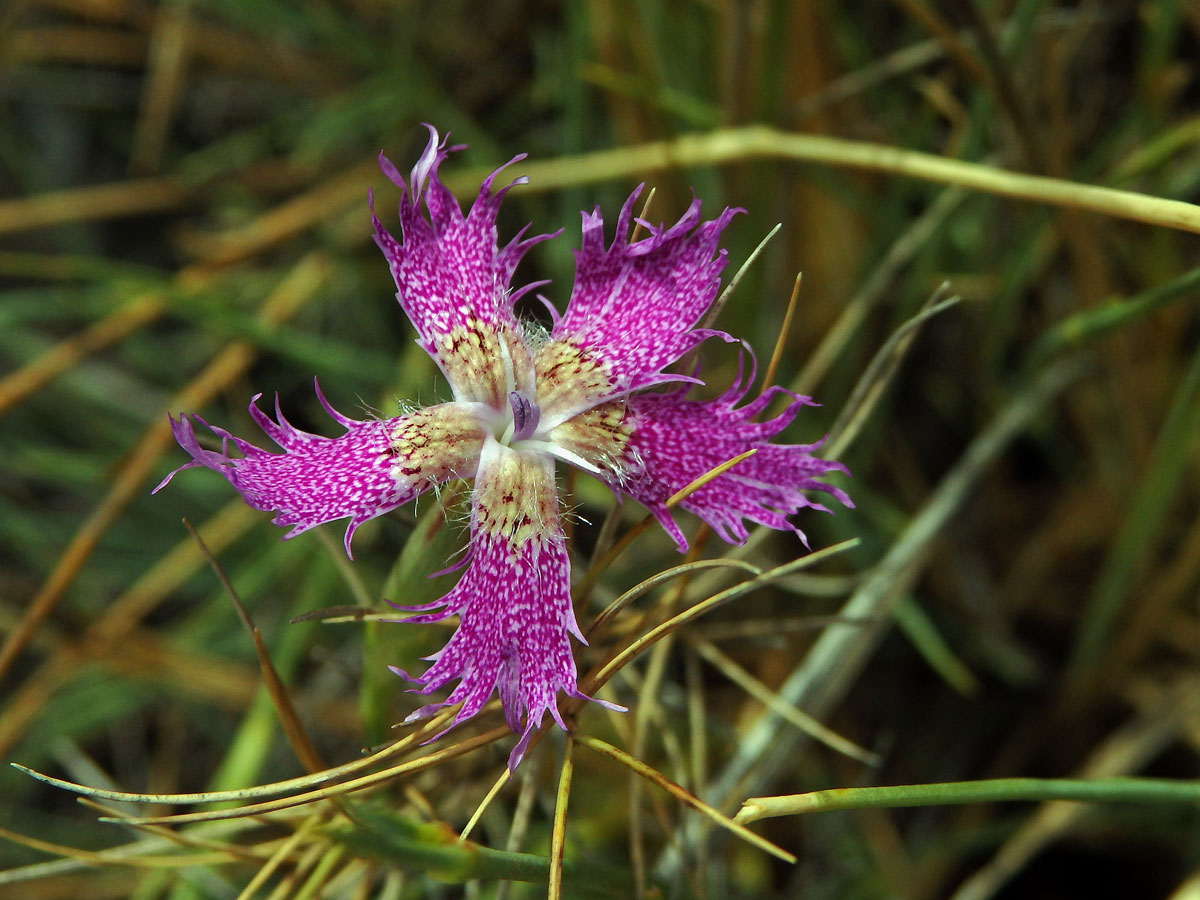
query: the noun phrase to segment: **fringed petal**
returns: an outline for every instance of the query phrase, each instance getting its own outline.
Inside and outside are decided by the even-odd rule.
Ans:
[[[518,452],[491,439],[485,444],[476,478],[471,521],[470,559],[462,578],[440,604],[442,610],[402,621],[430,621],[456,614],[460,619],[457,631],[423,674],[413,679],[425,695],[457,681],[446,700],[417,710],[408,719],[422,718],[447,705],[462,704],[450,728],[475,715],[498,692],[510,729],[523,735],[508,762],[514,769],[547,712],[565,729],[557,704],[558,692],[579,697],[576,671],[568,634],[583,642],[571,605],[569,562],[559,521],[552,460],[540,454]]]
[[[503,167],[486,178],[470,211],[464,216],[455,198],[440,180],[437,169],[449,153],[462,147],[447,147],[429,125],[430,139],[407,184],[392,164],[381,156],[381,168],[402,190],[399,211],[402,241],[396,241],[371,210],[376,241],[388,262],[398,290],[397,298],[419,334],[419,343],[433,357],[449,381],[457,400],[486,402],[494,409],[502,409],[512,389],[532,393],[532,365],[521,327],[513,314],[513,300],[528,287],[513,292],[509,286],[516,266],[529,247],[553,235],[524,236],[524,229],[503,249],[498,248],[496,220],[503,197],[512,186],[526,181],[522,177],[493,192],[493,184]],[[420,211],[423,200],[428,216]]]
[[[250,404],[251,415],[267,436],[286,452],[268,452],[193,415],[170,420],[176,440],[194,459],[168,475],[154,490],[163,488],[177,472],[200,465],[221,473],[254,509],[275,511],[274,524],[292,529],[284,536],[288,539],[325,522],[349,517],[345,538],[346,553],[351,556],[350,541],[359,525],[406,503],[428,488],[454,477],[472,477],[485,432],[468,406],[452,403],[426,408],[411,415],[385,420],[357,421],[341,415],[321,396],[322,404],[347,432],[334,439],[298,430],[285,419],[277,404],[274,421],[257,407],[258,394]],[[221,451],[202,448],[194,431],[197,421],[222,439]],[[230,441],[242,456],[230,456]]]
[[[452,726],[471,718],[497,693],[510,727],[521,735],[508,761],[515,768],[547,714],[564,729],[558,694],[580,697],[569,635],[583,641],[571,607],[569,563],[559,517],[553,457],[576,464],[648,506],[683,549],[687,543],[664,503],[672,494],[715,467],[753,447],[757,453],[696,491],[681,503],[731,543],[746,539],[746,521],[797,531],[786,518],[812,502],[803,491],[821,491],[850,506],[847,495],[821,478],[845,467],[812,455],[819,444],[778,446],[769,443],[810,400],[796,395],[783,413],[765,422],[753,421],[780,391],[777,387],[740,407],[753,378],[739,379],[722,397],[701,403],[685,400],[686,388],[669,394],[635,393],[663,381],[697,381],[663,371],[707,337],[729,335],[696,327],[716,297],[725,256],[718,239],[738,210],[726,209],[715,219],[702,222],[698,199],[672,227],[645,225],[648,237],[629,243],[637,191],[624,203],[609,247],[599,211],[585,214],[572,298],[547,338],[529,342],[513,311],[514,299],[537,285],[511,289],[514,270],[529,246],[554,235],[518,236],[500,249],[495,225],[503,196],[520,179],[493,191],[500,169],[485,179],[466,216],[439,177],[439,166],[453,150],[430,128],[430,140],[407,180],[382,156],[381,169],[401,190],[398,242],[371,212],[377,242],[389,263],[402,307],[452,387],[456,401],[390,420],[353,420],[335,411],[317,389],[321,404],[346,433],[334,439],[296,429],[277,406],[273,418],[251,403],[251,416],[283,453],[268,452],[192,415],[171,423],[176,438],[193,459],[175,471],[201,466],[220,472],[253,508],[273,511],[292,537],[322,522],[348,517],[346,548],[356,527],[452,477],[474,478],[469,548],[458,585],[439,601],[408,607],[411,623],[459,617],[458,628],[424,673],[412,679],[424,695],[452,685],[446,700],[423,707],[408,718],[420,718],[448,705],[459,705]],[[220,451],[202,447],[194,433],[197,421],[222,439]]]
[[[608,479],[615,489],[628,494],[650,509],[683,551],[688,543],[664,503],[669,497],[715,467],[753,448],[758,452],[689,495],[678,506],[703,518],[724,541],[740,544],[748,535],[744,519],[779,530],[792,530],[804,541],[804,534],[786,519],[803,507],[829,511],[805,495],[805,491],[823,492],[847,507],[854,506],[845,492],[822,479],[828,472],[848,472],[843,464],[814,456],[822,441],[805,445],[778,445],[767,443],[794,419],[801,407],[815,405],[811,399],[774,387],[739,408],[753,380],[753,373],[738,379],[725,394],[711,401],[697,402],[684,399],[687,388],[667,394],[642,394],[629,399],[621,431],[628,436],[623,448],[623,467],[608,467],[617,474]],[[764,422],[752,421],[781,392],[793,399],[782,413]]]
[[[579,366],[595,384],[587,386],[594,404],[668,379],[661,371],[705,339],[722,333],[695,327],[715,299],[727,253],[718,246],[720,235],[739,210],[726,208],[715,220],[700,221],[700,201],[695,198],[681,219],[671,227],[644,224],[650,235],[630,244],[628,237],[640,188],[629,197],[619,214],[614,241],[606,248],[602,215],[597,210],[583,216],[582,248],[577,252],[574,288],[567,309],[553,327],[552,342],[561,342],[571,349],[551,351],[557,356],[583,360]],[[580,403],[583,388],[577,384],[557,405],[538,397],[544,408],[557,422],[587,407]]]

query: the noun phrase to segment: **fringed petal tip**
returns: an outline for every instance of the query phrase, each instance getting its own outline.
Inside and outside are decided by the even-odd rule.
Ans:
[[[554,723],[565,732],[570,726],[557,706],[557,698],[552,696],[548,702],[529,709],[524,716],[524,728],[520,724],[521,718],[515,717],[513,710],[506,706],[504,710],[506,722],[512,732],[521,734],[509,755],[508,768],[513,773],[525,757],[534,736],[542,729],[546,714],[549,713]],[[455,704],[448,700],[421,706],[408,713],[402,721],[402,725],[416,724]],[[628,708],[619,704],[590,696],[574,688],[562,688],[564,695],[594,703],[613,712],[626,713]],[[448,726],[422,742],[423,745],[435,742],[474,714],[464,715],[461,708]],[[390,664],[389,670],[406,681],[415,684],[420,683],[420,678],[411,676],[402,668]],[[426,693],[424,689],[413,688],[411,692]]]
[[[655,223],[634,214],[634,207],[645,187],[644,182],[635,187],[623,204],[617,218],[612,244],[604,246],[604,217],[598,205],[590,211],[582,211],[584,244],[586,249],[622,253],[629,256],[642,256],[653,252],[666,244],[684,239],[694,230],[693,237],[702,237],[713,253],[724,257],[725,251],[717,246],[718,238],[735,216],[747,212],[741,207],[727,207],[714,219],[701,222],[702,202],[693,189],[691,202],[678,220],[669,226],[664,222]],[[630,240],[631,227],[635,224],[646,230],[647,236],[635,241]]]
[[[453,153],[468,149],[465,144],[447,146],[449,134],[439,140],[439,134],[433,126],[425,123],[430,135],[425,148],[406,181],[395,164],[381,151],[378,157],[378,165],[385,176],[402,191],[401,220],[405,208],[416,209],[423,196],[435,220],[450,195],[438,177],[439,166]],[[491,172],[481,184],[473,210],[486,210],[493,220],[506,194],[512,187],[529,183],[529,176],[517,176],[499,190],[493,190],[496,179],[505,169],[526,159],[527,155],[522,152]],[[558,235],[562,231],[525,238],[525,233],[530,226],[525,225],[499,255],[520,257],[530,246]],[[373,211],[373,191],[368,189],[368,199]],[[382,224],[375,220],[377,236],[382,229]],[[438,197],[431,197],[429,193],[437,193]]]
[[[193,427],[186,414],[181,414],[179,420],[168,414],[171,431],[177,442],[191,454],[190,445],[198,446],[194,434]],[[168,485],[179,472],[196,467],[201,464],[195,458],[171,470],[151,491],[152,495],[156,494]]]
[[[610,711],[620,713],[627,713],[629,708],[620,704],[586,694],[576,688],[568,693],[572,697],[596,704]]]
[[[532,738],[541,728],[545,713],[549,712],[557,726],[565,732],[569,730],[569,726],[558,709],[556,702],[551,702],[546,708],[536,712],[531,710],[520,738],[510,753],[508,764],[509,773],[514,773],[526,754]],[[622,713],[629,712],[627,707],[585,694],[577,689],[562,690],[567,696],[591,702],[611,711]],[[510,729],[517,731],[510,721]]]
[[[702,518],[725,542],[739,545],[748,538],[748,522],[795,533],[807,546],[806,535],[787,519],[803,508],[830,511],[805,492],[822,492],[846,506],[852,506],[846,493],[822,479],[832,471],[848,472],[843,464],[813,455],[822,442],[803,445],[782,445],[769,442],[793,420],[801,408],[815,404],[810,398],[773,386],[741,406],[754,380],[753,356],[749,367],[741,364],[737,378],[723,394],[709,401],[687,401],[684,389],[664,394],[642,394],[629,399],[630,443],[626,453],[635,471],[618,487],[649,508],[682,552],[688,542],[665,503],[668,497],[729,460],[753,449],[755,453],[692,492],[678,506]],[[779,393],[791,399],[780,414],[761,422],[755,420]]]
[[[396,297],[418,334],[418,343],[433,357],[451,385],[456,399],[492,402],[504,377],[497,356],[499,343],[514,356],[523,354],[514,337],[522,333],[511,304],[531,287],[511,285],[518,264],[530,247],[555,235],[528,235],[528,227],[500,247],[496,222],[503,199],[512,187],[527,180],[520,176],[501,188],[495,187],[504,165],[482,180],[476,198],[467,213],[439,177],[439,166],[456,147],[448,147],[430,128],[430,141],[406,183],[393,164],[381,160],[382,171],[402,188],[398,209],[399,231],[393,233],[384,226],[371,203],[371,219],[375,241],[387,261],[397,288]],[[462,341],[467,334],[482,344],[484,352],[474,357]],[[515,157],[506,166],[524,159],[524,155]]]
[[[684,239],[694,230],[712,243],[715,255],[723,260],[727,251],[715,245],[720,236],[736,215],[745,213],[744,209],[737,207],[727,207],[714,219],[701,222],[702,202],[693,190],[692,199],[687,209],[675,223],[669,226],[664,222],[655,223],[636,216],[633,220],[648,232],[648,236],[627,246],[627,252],[631,255],[642,255],[651,253],[666,244]],[[622,224],[618,228],[618,238],[625,235],[631,211],[631,205],[636,196],[636,191],[622,210]]]
[[[378,164],[384,175],[407,194],[411,189],[410,200],[415,204],[423,192],[426,184],[431,175],[435,178],[438,166],[451,153],[466,149],[466,145],[456,145],[447,147],[449,133],[439,139],[439,134],[435,127],[427,123],[422,123],[429,133],[427,145],[411,171],[408,184],[397,168],[381,149],[378,158]]]
[[[557,703],[553,699],[546,707],[536,711],[531,709],[526,718],[526,723],[520,737],[510,753],[507,764],[510,776],[514,774],[517,768],[523,760],[528,750],[533,737],[541,730],[545,713],[548,711],[559,728],[566,733],[568,726],[557,707]],[[516,723],[510,720],[508,724],[511,730],[517,732]]]
[[[181,413],[178,419],[168,414],[172,434],[179,445],[192,456],[191,460],[168,473],[150,493],[155,494],[168,485],[176,474],[185,470],[202,466],[219,472],[232,482],[232,470],[235,460],[228,455],[228,444],[232,440],[238,448],[243,450],[248,444],[220,427],[211,425],[196,413]],[[200,443],[195,431],[195,422],[207,428],[222,441],[222,447],[220,451],[206,449]]]
[[[408,674],[405,670],[400,667],[393,665],[388,665],[388,669],[394,674],[406,681],[412,683],[416,681],[416,679]],[[409,717],[406,717],[405,722],[413,715],[410,713]]]
[[[719,245],[720,234],[739,210],[726,208],[716,219],[703,221],[698,197],[674,224],[653,226],[642,221],[649,234],[631,242],[635,203],[641,189],[631,193],[618,215],[612,243],[606,241],[604,221],[599,209],[584,213],[581,247],[575,252],[576,276],[570,300],[562,317],[555,322],[551,337],[571,344],[603,364],[611,384],[627,390],[639,390],[657,383],[666,367],[694,349],[702,341],[715,335],[728,339],[723,333],[696,327],[716,299],[727,254]]]
[[[456,586],[436,604],[423,604],[413,610],[422,614],[409,622],[459,615],[458,627],[443,648],[429,657],[431,664],[421,675],[411,679],[413,692],[427,695],[449,688],[444,701],[415,710],[408,720],[421,719],[439,708],[456,707],[451,728],[477,715],[497,694],[509,728],[520,737],[514,761],[524,755],[530,733],[540,727],[547,712],[562,728],[567,726],[558,705],[561,694],[580,697],[570,635],[580,635],[570,601],[570,564],[555,513],[557,506],[552,463],[495,443],[484,446],[476,479],[468,567]]]
[[[400,432],[445,440],[450,447],[468,447],[472,433],[461,433],[459,420],[463,418],[451,404],[433,407],[410,416],[387,420],[355,420],[335,410],[314,380],[314,391],[323,409],[345,432],[334,439],[302,430],[289,423],[276,399],[273,419],[257,405],[262,394],[255,395],[249,406],[250,416],[283,453],[269,452],[191,414],[170,422],[178,444],[193,457],[159,484],[159,490],[179,471],[201,465],[221,473],[253,509],[275,512],[274,524],[290,529],[284,538],[292,538],[320,524],[348,518],[343,544],[348,557],[353,558],[351,542],[357,529],[366,522],[408,502],[424,490],[451,477],[460,467],[447,449],[447,459],[413,462],[411,470],[403,468],[406,460],[393,445],[393,435]],[[220,452],[202,447],[195,433],[195,422],[205,425],[223,442]],[[230,456],[231,444],[242,454],[238,457]]]

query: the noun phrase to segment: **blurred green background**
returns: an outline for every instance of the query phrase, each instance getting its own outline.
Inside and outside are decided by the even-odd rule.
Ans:
[[[512,192],[501,216],[502,242],[527,222],[566,237],[534,249],[517,274],[561,306],[569,293],[580,211],[599,204],[609,221],[642,180],[657,188],[648,219],[674,222],[695,189],[710,216],[729,204],[747,209],[726,232],[730,277],[777,222],[782,225],[725,306],[717,325],[749,341],[764,367],[780,335],[796,272],[804,279],[775,380],[817,397],[784,437],[810,443],[831,429],[857,509],[797,517],[815,550],[857,536],[858,548],[753,592],[678,632],[619,673],[608,694],[632,712],[582,711],[579,728],[632,753],[729,815],[749,796],[842,787],[1014,776],[1196,776],[1200,738],[1200,486],[1196,452],[1200,427],[1200,237],[1182,230],[966,189],[877,167],[805,164],[748,139],[747,124],[919,152],[1016,171],[1188,201],[1200,194],[1200,10],[1185,2],[691,0],[548,2],[15,0],[0,10],[0,758],[74,781],[153,794],[250,786],[302,774],[263,686],[253,644],[179,518],[196,523],[248,608],[323,762],[351,762],[418,704],[384,665],[412,666],[446,638],[439,628],[288,619],[324,608],[437,595],[451,580],[432,580],[461,539],[432,502],[366,525],[347,564],[336,524],[283,544],[268,515],[247,511],[216,475],[189,473],[154,498],[148,491],[185,458],[166,431],[167,412],[192,411],[255,440],[247,400],[275,390],[296,426],[335,435],[311,392],[314,374],[333,404],[350,415],[448,396],[395,302],[389,271],[371,242],[366,189],[388,225],[398,196],[374,162],[380,149],[407,172],[433,124],[468,145],[442,172],[468,201],[486,172],[523,151],[533,182]],[[839,812],[768,820],[753,828],[799,858],[789,866],[735,839],[611,761],[579,748],[566,827],[567,897],[605,887],[615,897],[1200,898],[1200,812],[1192,805],[1066,807],[1000,804]],[[460,830],[503,769],[511,737],[375,792],[370,808],[396,817],[397,851],[318,831],[285,848],[311,809],[164,836],[95,822],[96,812],[8,767],[0,772],[0,896],[27,898],[446,897],[543,896],[547,888],[439,868],[422,851],[444,839],[403,829],[427,821]],[[488,809],[471,838],[487,847],[547,856],[564,740],[553,732]],[[583,672],[650,626],[731,582],[700,573],[652,594],[578,657]],[[577,600],[582,623],[640,580],[682,561],[665,535],[649,530]],[[585,477],[571,482],[576,575],[585,571],[613,501]],[[755,685],[860,745],[846,756],[769,711]],[[734,553],[765,570],[804,553],[794,537],[769,533]],[[736,351],[706,346],[703,375],[717,389],[734,377]],[[646,145],[688,135],[712,152],[676,165]],[[962,298],[888,343],[929,301]],[[615,512],[618,535],[642,517],[629,502]],[[701,536],[699,556],[731,552]]]

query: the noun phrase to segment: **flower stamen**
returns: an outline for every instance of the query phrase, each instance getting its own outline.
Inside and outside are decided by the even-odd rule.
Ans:
[[[514,390],[509,393],[509,399],[512,412],[512,421],[505,433],[502,443],[509,444],[513,441],[521,441],[530,438],[537,430],[540,420],[540,407],[519,391]]]

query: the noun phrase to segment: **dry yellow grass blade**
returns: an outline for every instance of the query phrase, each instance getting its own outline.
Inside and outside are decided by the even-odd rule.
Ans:
[[[289,878],[285,878],[271,895],[272,900],[314,900],[325,887],[348,851],[345,847],[337,844],[331,845],[320,843],[313,843],[306,860],[307,865],[299,867]]]
[[[762,386],[763,392],[772,386],[781,361],[797,304],[802,282],[802,273],[797,273],[785,312],[784,319],[780,327],[772,354],[767,367],[763,375]]]
[[[80,362],[83,358],[119,341],[139,328],[159,317],[167,307],[162,299],[156,296],[147,296],[133,300],[79,333],[56,343],[35,359],[0,379],[0,415]]]
[[[860,542],[857,538],[844,541],[779,566],[697,603],[638,638],[598,669],[588,675],[580,688],[586,693],[593,694],[632,659],[653,644],[682,625],[730,601],[768,584],[775,580],[817,564],[834,555],[856,547]]]
[[[617,558],[656,520],[653,515],[649,514],[631,528],[604,554],[590,566],[576,589],[576,594],[585,596],[589,594],[598,576]],[[664,506],[672,508],[709,482],[723,474],[734,466],[755,454],[757,450],[752,448],[705,473],[667,499]]]
[[[109,184],[47,192],[33,197],[0,201],[0,235],[21,232],[61,224],[162,213],[183,207],[193,200],[194,194],[171,178],[146,178]]]
[[[877,766],[881,761],[879,756],[844,737],[786,701],[707,640],[696,639],[689,642],[700,656],[752,697],[810,736],[834,750],[868,765]]]
[[[223,569],[212,554],[195,528],[185,519],[184,524],[210,565],[248,633],[253,643],[264,683],[289,745],[305,769],[312,774],[325,769],[325,764],[298,716],[294,705],[272,661],[259,631]]]
[[[541,192],[609,180],[643,178],[657,172],[762,159],[788,160],[871,171],[935,182],[1052,206],[1075,208],[1164,227],[1200,233],[1200,207],[1185,202],[1043,176],[1018,173],[981,163],[974,163],[889,146],[802,133],[783,132],[760,124],[681,136],[675,139],[627,146],[551,160],[521,162],[518,172],[531,178],[523,193]],[[248,225],[207,236],[190,236],[189,250],[213,262],[226,263],[250,257],[286,241],[317,223],[361,203],[368,187],[379,178],[374,160],[353,166],[280,205]],[[446,186],[458,197],[472,196],[491,168],[476,167],[451,171],[443,175]],[[7,211],[0,203],[0,233]]]
[[[542,190],[593,181],[646,175],[653,172],[758,159],[778,159],[864,170],[952,185],[1030,202],[1077,209],[1200,234],[1200,206],[1138,193],[1043,176],[1019,173],[984,164],[968,162],[890,146],[810,134],[785,132],[761,124],[708,132],[522,166],[522,171]]]
[[[136,827],[141,834],[137,839],[99,851],[64,848],[54,842],[43,842],[38,852],[52,853],[59,858],[49,861],[37,862],[0,871],[0,896],[27,897],[44,896],[32,888],[17,893],[16,884],[37,882],[48,891],[45,896],[77,898],[85,893],[76,883],[74,889],[52,886],[54,878],[96,879],[98,869],[116,869],[159,868],[157,864],[139,865],[136,860],[152,858],[171,858],[179,865],[180,855],[165,856],[176,847],[208,852],[188,854],[186,860],[214,860],[213,854],[222,854],[224,859],[215,859],[214,866],[241,860],[253,864],[269,858],[287,838],[271,838],[255,843],[246,833],[261,826],[252,821],[231,821],[189,830],[185,833],[149,826]],[[119,893],[101,893],[102,896],[130,896],[133,880],[119,882],[123,885]],[[27,836],[10,832],[6,837],[16,837],[18,843],[29,845]],[[83,804],[103,809],[100,805],[83,799]],[[126,860],[135,860],[126,867]],[[63,848],[71,852],[60,853]]]
[[[230,862],[230,856],[223,852],[204,852],[171,856],[116,856],[107,852],[94,852],[32,838],[0,827],[0,838],[52,855],[96,865],[110,865],[117,863],[123,865],[150,868],[176,869],[183,866],[198,865],[214,865]]]
[[[763,238],[729,280],[725,288],[707,311],[697,327],[702,328],[712,328],[721,312],[747,272],[768,244],[778,233],[782,229],[782,224],[777,224]],[[692,367],[687,364],[679,364],[676,370],[686,372]],[[683,359],[692,359],[692,353]]]
[[[51,611],[72,583],[109,527],[143,487],[154,466],[173,441],[169,423],[164,416],[148,428],[119,471],[107,496],[83,524],[59,558],[52,572],[33,598],[21,620],[0,647],[0,679],[8,671],[39,625]],[[239,341],[228,344],[199,375],[172,398],[170,408],[175,410],[201,407],[243,373],[256,356],[256,347],[246,342]],[[312,253],[299,262],[268,297],[259,314],[260,321],[270,324],[279,324],[289,318],[320,289],[331,270],[328,261],[322,254]]]
[[[649,211],[657,192],[657,187],[651,187],[646,196],[645,200],[642,205],[639,215],[636,217],[634,227],[630,236],[630,243],[634,243],[641,239],[642,233],[644,227],[642,222],[648,219]]]
[[[76,644],[60,644],[10,695],[0,715],[0,756],[6,755],[36,719],[45,703],[63,684],[76,677],[81,664],[88,659],[103,659],[113,654],[122,640],[128,637],[154,608],[200,566],[202,559],[193,541],[186,537],[107,607],[102,616],[89,626],[83,637]],[[258,513],[252,510],[240,498],[229,503],[200,528],[207,541],[218,551],[234,541],[260,519]]]
[[[830,438],[822,451],[831,458],[840,459],[857,436],[886,392],[923,324],[929,319],[958,304],[960,300],[958,296],[942,299],[949,287],[944,284],[925,301],[920,311],[894,330],[872,358],[860,377],[829,432]]]
[[[894,240],[879,263],[843,307],[837,318],[805,361],[799,373],[789,387],[799,394],[809,394],[824,378],[836,360],[867,320],[871,311],[883,303],[890,287],[903,269],[908,265],[954,211],[959,208],[967,192],[955,186],[941,192],[917,219]]]
[[[157,13],[149,39],[149,50],[139,113],[132,138],[129,171],[136,173],[151,173],[159,168],[172,121],[186,82],[190,49],[191,11],[188,2],[164,5]]]
[[[326,844],[314,842],[308,845],[296,863],[292,871],[285,874],[272,892],[268,895],[267,900],[307,900],[312,895],[303,890],[300,882],[318,869],[322,858],[330,848]]]
[[[644,580],[618,597],[595,618],[585,631],[585,636],[590,637],[610,622],[615,615],[631,603],[660,585],[678,577],[685,576],[695,571],[707,569],[737,569],[755,576],[763,574],[760,568],[742,560],[721,558],[710,560],[698,560],[674,566]]]
[[[574,765],[574,737],[569,731],[566,736],[563,761],[560,769],[551,837],[550,859],[548,883],[548,900],[562,900],[563,865],[565,850],[566,816]]]
[[[74,65],[137,67],[144,60],[146,52],[146,39],[143,35],[130,33],[124,29],[99,27],[94,24],[90,27],[51,25],[10,28],[6,37],[6,56],[8,64],[14,67],[52,63],[66,63]]]
[[[213,803],[234,803],[306,789],[370,768],[415,746],[430,733],[435,733],[449,723],[455,710],[448,709],[431,718],[420,728],[369,756],[311,774],[248,788],[217,791],[170,794],[127,792],[96,788],[53,777],[16,763],[10,763],[13,767],[38,780],[56,787],[90,797],[117,801],[182,805]]]
[[[682,750],[661,704],[664,683],[667,679],[667,665],[674,652],[674,634],[670,634],[652,648],[637,686],[637,703],[633,716],[633,726],[629,735],[623,735],[629,756],[640,760],[646,753],[648,741],[651,735],[660,740],[668,762],[676,772],[682,771]],[[647,889],[646,856],[644,841],[645,831],[642,813],[643,779],[632,770],[629,774],[629,846],[635,886],[640,897]],[[685,575],[674,583],[666,594],[642,619],[669,614],[676,609],[690,581],[690,576]],[[662,833],[670,833],[673,827],[669,811],[659,795],[653,794],[648,798]],[[695,873],[686,873],[693,894],[700,895],[703,891]],[[688,558],[693,561],[701,551],[701,541],[694,541],[688,551]],[[637,671],[631,667],[623,671],[636,684]],[[634,630],[642,630],[645,626],[633,625]]]
[[[506,767],[480,802],[462,829],[459,834],[459,841],[466,841],[472,831],[501,790],[511,779],[511,771]]]
[[[282,842],[268,860],[259,869],[239,894],[237,900],[251,900],[257,893],[260,887],[267,882],[284,863],[294,855],[303,842],[311,838],[315,829],[328,819],[329,810],[322,810],[307,819],[289,836]]]
[[[150,323],[167,311],[167,303],[160,293],[150,292],[132,300],[117,310],[80,332],[57,342],[35,359],[0,380],[0,415],[77,364],[84,358],[125,337],[141,326]],[[214,270],[200,264],[182,268],[174,277],[175,286],[187,289],[199,289],[211,282]]]
[[[295,196],[243,226],[210,235],[191,233],[181,237],[185,250],[214,264],[225,265],[250,258],[284,243],[318,223],[326,221],[336,212],[364,202],[367,190],[378,170],[376,162],[372,161],[358,164]],[[466,185],[455,182],[461,192]],[[477,180],[472,190],[479,190]]]
[[[694,809],[747,842],[786,862],[794,864],[797,860],[795,856],[763,838],[721,813],[651,767],[603,741],[586,735],[577,735],[575,741],[624,765],[642,777],[669,793],[681,802]]]
[[[178,830],[152,825],[133,826],[133,830],[143,835],[140,846],[138,841],[123,846],[126,851],[142,850],[152,852],[150,848],[164,842],[172,845],[189,849],[200,849],[224,853],[228,856],[254,862],[262,860],[278,844],[287,840],[275,838],[255,843],[244,836],[247,829],[255,827],[255,823],[245,823],[246,827],[234,833],[230,840],[219,840],[202,835],[202,829]],[[130,815],[124,811],[82,796],[78,803],[103,815],[124,818]]]
[[[400,777],[428,769],[496,741],[511,733],[506,725],[499,727],[418,758],[387,769],[319,790],[242,807],[164,816],[138,817],[120,820],[125,824],[135,825],[150,824],[166,824],[179,825],[200,822],[262,815],[379,786]],[[35,776],[50,783],[55,781],[44,776]],[[79,792],[79,786],[63,785]],[[18,766],[22,770],[33,775],[28,769]]]

